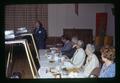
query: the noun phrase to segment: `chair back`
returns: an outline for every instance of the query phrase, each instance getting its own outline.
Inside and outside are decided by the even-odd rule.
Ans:
[[[97,78],[99,75],[100,71],[100,67],[97,67],[93,69],[89,76],[91,78],[92,77]]]

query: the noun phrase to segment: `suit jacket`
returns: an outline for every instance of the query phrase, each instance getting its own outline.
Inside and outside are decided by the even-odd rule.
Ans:
[[[66,41],[64,45],[61,49],[62,55],[64,55],[72,49],[72,44],[69,40],[67,41]]]
[[[64,53],[64,55],[66,55],[70,60],[72,58],[77,49],[78,48],[73,48],[69,51]]]
[[[39,48],[37,49],[45,49],[46,43],[46,39],[47,35],[46,30],[42,27],[38,27],[40,28],[35,28],[34,33],[34,35],[37,47]]]

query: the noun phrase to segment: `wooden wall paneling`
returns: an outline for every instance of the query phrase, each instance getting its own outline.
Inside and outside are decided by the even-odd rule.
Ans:
[[[85,44],[90,43],[92,43],[93,39],[93,33],[92,29],[63,29],[63,34],[64,34],[70,37],[71,39],[73,36],[77,36],[80,40],[83,40]]]
[[[48,37],[47,40],[46,44],[47,43],[49,45],[54,45],[58,43],[61,43],[61,38],[59,37]]]

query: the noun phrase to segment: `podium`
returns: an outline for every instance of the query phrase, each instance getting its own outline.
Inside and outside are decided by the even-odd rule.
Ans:
[[[36,47],[33,35],[30,33],[24,33],[26,34],[21,34],[16,36],[15,39],[5,41],[5,53],[6,69],[6,77],[9,78],[14,78],[13,75],[13,74],[18,73],[16,74],[20,74],[20,78],[22,79],[26,79],[37,78],[39,77],[38,73],[38,69],[40,68],[39,56],[38,51]],[[32,50],[35,52],[30,51]],[[30,46],[31,44],[32,46],[32,47]]]
[[[30,47],[33,57],[33,58],[35,62],[36,66],[38,66],[37,69],[38,70],[40,66],[40,62],[38,61],[40,61],[37,47],[36,48],[36,44],[32,33],[22,33],[24,34],[20,34],[15,37],[18,39],[27,39],[28,41],[28,43]]]

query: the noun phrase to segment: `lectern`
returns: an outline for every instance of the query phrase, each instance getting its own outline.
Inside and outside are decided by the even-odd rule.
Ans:
[[[5,41],[5,45],[6,53],[5,52],[6,56],[6,77],[9,78],[15,78],[28,79],[35,78],[39,77],[36,65],[30,49],[27,39],[13,39],[15,40],[11,40]],[[12,75],[20,75],[20,77],[14,76]]]

